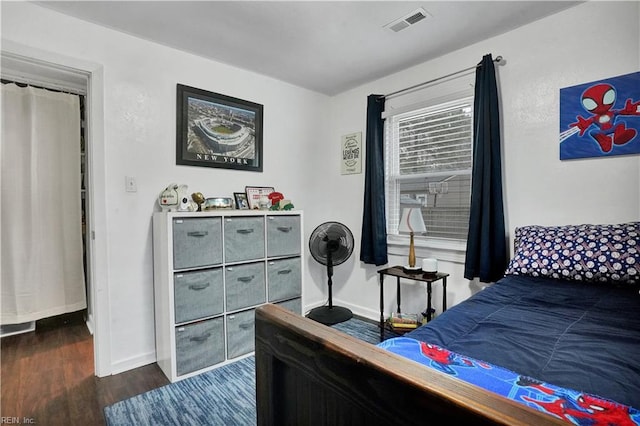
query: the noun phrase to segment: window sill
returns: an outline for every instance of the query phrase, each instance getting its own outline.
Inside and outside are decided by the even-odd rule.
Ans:
[[[444,261],[459,263],[465,263],[466,247],[466,242],[462,241],[433,238],[429,239],[422,237],[414,237],[414,245],[417,258],[422,259],[432,257]],[[407,256],[410,239],[409,235],[387,235],[388,252],[390,255]]]

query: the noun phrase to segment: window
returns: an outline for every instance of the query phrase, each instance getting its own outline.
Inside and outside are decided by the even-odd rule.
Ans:
[[[470,207],[472,157],[473,109],[473,97],[471,96],[387,117],[385,125],[385,162],[387,217],[388,234],[398,234],[398,224],[403,206],[420,206],[426,227],[426,237],[464,241],[467,237]]]

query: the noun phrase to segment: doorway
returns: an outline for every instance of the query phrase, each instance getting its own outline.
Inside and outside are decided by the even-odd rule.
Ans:
[[[103,279],[96,279],[96,263],[104,266],[102,261],[96,262],[96,252],[104,252],[104,247],[96,247],[95,240],[96,225],[103,226],[102,215],[96,222],[96,205],[102,205],[100,198],[94,198],[96,185],[99,189],[104,182],[100,172],[96,178],[93,174],[95,139],[101,148],[102,138],[90,128],[97,122],[91,118],[99,115],[96,106],[102,103],[102,68],[93,64],[87,64],[67,58],[59,58],[61,61],[51,61],[47,58],[42,59],[30,52],[21,52],[22,46],[15,49],[5,45],[6,49],[2,51],[2,78],[17,82],[80,95],[84,98],[85,117],[83,124],[84,151],[82,157],[83,167],[83,189],[82,206],[86,225],[83,229],[86,292],[87,296],[86,325],[93,336],[95,375],[101,377],[111,374],[110,357],[104,355],[109,353],[108,315],[108,300],[100,303],[96,302],[98,290],[96,285],[100,284],[104,289]],[[98,312],[107,312],[105,316]]]
[[[49,85],[35,85],[31,79],[24,82],[2,78],[2,203],[2,245],[5,250],[2,257],[2,337],[19,333],[33,331],[37,320],[73,312],[80,312],[86,315],[87,301],[87,277],[86,248],[84,231],[86,227],[85,202],[86,186],[83,181],[84,157],[84,93],[71,93],[68,88]]]

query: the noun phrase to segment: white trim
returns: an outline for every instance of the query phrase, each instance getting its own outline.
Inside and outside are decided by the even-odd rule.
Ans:
[[[409,112],[410,112],[453,101],[474,96],[474,89],[466,89],[443,96],[426,100],[408,105],[401,106],[396,108],[392,108],[381,113],[383,119]]]
[[[141,355],[139,355],[115,362],[113,364],[111,367],[113,375],[151,364],[156,362],[156,352],[152,351]]]
[[[380,313],[379,308],[375,308],[367,307],[351,303],[334,297],[333,300],[333,305],[345,307],[351,310],[353,314],[371,320],[375,321],[379,321]],[[327,303],[326,299],[322,301],[316,302],[303,306],[302,314],[305,315],[313,309],[317,307],[325,306]],[[379,281],[377,281],[378,289],[379,287]]]
[[[80,95],[86,95],[87,91],[88,73],[77,69],[35,58],[26,57],[4,50],[2,52],[2,78],[14,81],[18,83],[30,84]]]
[[[94,322],[93,315],[88,315],[85,321],[85,323],[91,335],[94,335]]]
[[[374,309],[340,300],[334,298],[334,304],[336,305],[345,307],[351,310],[353,314],[374,321],[378,322],[380,317],[380,312],[378,307]],[[379,290],[379,280],[377,280],[377,287]]]
[[[111,343],[111,317],[109,283],[109,266],[107,237],[108,235],[106,193],[106,183],[104,129],[104,71],[101,65],[92,68],[89,84],[89,90],[87,104],[87,116],[89,133],[88,138],[89,181],[88,185],[90,189],[87,205],[89,210],[91,230],[90,249],[92,264],[90,270],[92,277],[92,298],[95,330],[94,341],[95,374],[100,378],[112,374]]]
[[[2,54],[22,58],[23,64],[34,63],[34,69],[48,64],[52,69],[65,70],[59,76],[74,72],[78,75],[88,76],[87,99],[86,108],[89,133],[87,141],[89,172],[87,208],[91,232],[96,238],[90,238],[89,261],[92,312],[94,323],[94,356],[95,376],[102,377],[112,374],[111,353],[110,310],[107,238],[106,197],[106,185],[104,133],[104,73],[102,65],[27,46],[10,40],[2,39]]]

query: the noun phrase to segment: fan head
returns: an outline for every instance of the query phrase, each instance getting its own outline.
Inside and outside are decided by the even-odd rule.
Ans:
[[[341,223],[337,222],[325,222],[317,227],[312,233],[309,240],[309,245],[310,251],[315,260],[323,265],[327,265],[330,254],[332,265],[338,265],[346,261],[352,254],[354,247],[354,239],[352,234],[348,227]]]

